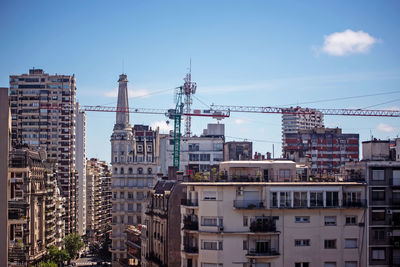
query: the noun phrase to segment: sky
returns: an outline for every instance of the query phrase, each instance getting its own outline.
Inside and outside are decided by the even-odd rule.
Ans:
[[[9,87],[9,75],[26,74],[33,66],[51,74],[75,74],[77,83],[77,98],[81,105],[99,105],[116,106],[116,92],[119,74],[126,73],[129,81],[130,107],[145,108],[174,108],[174,88],[181,85],[191,63],[192,80],[197,83],[197,91],[193,98],[193,108],[208,109],[211,104],[255,106],[300,106],[318,108],[353,108],[400,109],[400,1],[392,1],[177,1],[19,1],[0,1],[0,87]],[[277,158],[281,152],[281,116],[277,114],[233,113],[224,121],[227,140],[253,140],[253,151],[264,153],[274,151]],[[345,133],[360,133],[360,141],[370,140],[371,136],[383,139],[398,137],[400,130],[400,120],[396,118],[325,116],[325,126],[330,127],[341,127]],[[110,160],[110,138],[115,120],[115,113],[87,112],[87,156]],[[161,132],[167,132],[174,123],[166,124],[167,118],[162,115],[131,114],[131,124],[146,124],[160,127]],[[199,135],[213,119],[192,117],[192,132]]]

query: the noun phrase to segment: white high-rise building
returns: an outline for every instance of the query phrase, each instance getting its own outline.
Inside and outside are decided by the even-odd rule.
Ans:
[[[297,107],[294,108],[289,108],[285,109],[285,111],[282,115],[282,134],[292,133],[296,133],[300,130],[311,129],[317,127],[323,127],[323,113],[315,109]]]
[[[148,126],[144,125],[135,125],[132,127],[129,122],[128,101],[127,76],[123,74],[119,77],[118,108],[119,112],[116,113],[116,121],[111,139],[112,189],[112,233],[111,237],[112,241],[112,245],[111,249],[113,262],[116,263],[127,258],[126,245],[126,236],[125,229],[130,225],[138,225],[144,223],[145,210],[148,193],[152,190],[157,180],[157,174],[159,171],[159,129],[153,130]]]
[[[77,232],[82,235],[86,233],[86,190],[86,140],[86,114],[80,108],[79,102],[78,104],[77,102],[76,107],[77,114],[76,115],[76,168],[78,172],[77,191]]]

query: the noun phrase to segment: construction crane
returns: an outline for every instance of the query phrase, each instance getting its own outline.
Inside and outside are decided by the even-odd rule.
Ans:
[[[298,107],[270,107],[248,106],[238,106],[220,105],[216,105],[212,104],[210,107],[211,110],[215,112],[234,112],[257,113],[264,113],[287,114],[313,114],[317,110],[325,115],[333,115],[356,116],[364,116],[387,117],[400,117],[400,110],[381,110],[359,109],[310,109]]]

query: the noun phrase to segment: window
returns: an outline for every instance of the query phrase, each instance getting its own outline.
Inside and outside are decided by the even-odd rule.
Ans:
[[[294,192],[294,202],[293,206],[296,207],[307,207],[307,192]]]
[[[373,239],[376,240],[385,240],[385,230],[383,229],[375,229],[377,230],[373,230]]]
[[[295,246],[310,246],[310,240],[308,239],[296,239],[294,243],[295,243]]]
[[[210,154],[200,154],[200,161],[210,161]]]
[[[189,148],[188,146],[189,151],[199,151],[199,144],[197,143],[193,144],[189,144]]]
[[[336,262],[325,262],[324,265],[324,267],[336,267]]]
[[[372,180],[378,181],[382,181],[385,180],[384,175],[384,170],[372,170]]]
[[[325,225],[326,226],[336,226],[336,216],[326,216],[324,217]]]
[[[120,199],[124,199],[124,192],[120,192]]]
[[[344,267],[357,267],[357,263],[358,264],[356,261],[347,261],[346,260],[345,265]]]
[[[337,207],[338,205],[338,192],[326,192],[326,206],[329,207]]]
[[[372,221],[384,221],[385,219],[385,210],[372,210]]]
[[[323,192],[310,192],[310,207],[323,207]]]
[[[248,217],[247,216],[243,216],[243,226],[248,226]]]
[[[137,151],[138,153],[142,153],[143,151],[143,146],[142,145],[138,145],[137,147]]]
[[[385,199],[385,190],[383,189],[372,189],[372,200],[377,201],[384,201]]]
[[[385,260],[385,249],[372,249],[372,253],[371,258],[373,260]]]
[[[143,167],[142,169],[141,167],[137,169],[137,173],[139,174],[143,174]]]
[[[128,211],[131,211],[129,212],[133,211],[133,204],[128,204]]]
[[[290,192],[280,192],[280,207],[291,207],[291,196]]]
[[[147,145],[147,152],[152,152],[152,145]]]
[[[247,250],[248,249],[248,245],[247,240],[243,240],[243,250]]]
[[[148,174],[152,174],[152,168],[148,168],[147,172]]]
[[[296,216],[295,219],[295,223],[309,223],[310,221],[310,217],[308,216]]]
[[[202,240],[201,243],[202,246],[201,246],[203,250],[223,250],[223,243],[222,241],[206,240]]]
[[[357,248],[357,239],[345,239],[345,248]]]
[[[223,226],[223,218],[221,217],[208,217],[202,216],[201,219],[202,226]]]
[[[199,154],[189,154],[189,161],[199,161]]]
[[[215,191],[203,191],[203,200],[216,200],[217,198],[217,192]]]
[[[357,223],[357,217],[355,216],[346,216],[346,220],[345,218],[346,225],[356,225]]]
[[[307,262],[298,262],[300,263],[295,263],[295,267],[309,267],[309,263]]]
[[[213,146],[213,150],[216,151],[222,151],[223,149],[223,144],[221,143],[214,143]]]
[[[279,172],[279,177],[282,179],[286,178],[290,178],[290,170],[288,169],[280,169]]]
[[[393,185],[395,186],[399,186],[400,184],[400,170],[393,170]]]
[[[142,204],[141,203],[137,203],[137,208],[135,209],[139,212],[143,211],[142,210]]]
[[[124,168],[121,168],[120,173],[120,174],[124,174]]]
[[[211,263],[203,263],[202,262],[201,267],[223,267],[223,264]]]
[[[278,207],[278,201],[277,194],[279,193],[275,192],[272,192],[271,197],[271,207]]]
[[[336,239],[333,239],[329,240],[324,240],[324,248],[327,249],[336,249]]]
[[[133,173],[133,169],[131,168],[128,169],[128,174],[132,174]]]

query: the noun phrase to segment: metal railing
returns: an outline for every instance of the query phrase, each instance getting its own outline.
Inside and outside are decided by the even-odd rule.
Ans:
[[[193,206],[197,207],[198,205],[198,200],[182,199],[181,200],[181,205],[188,206]]]
[[[265,208],[264,206],[264,202],[261,200],[234,200],[233,205],[235,208],[240,209],[248,209]]]
[[[250,249],[247,254],[247,256],[277,256],[281,254],[275,249],[261,250],[254,249]]]

